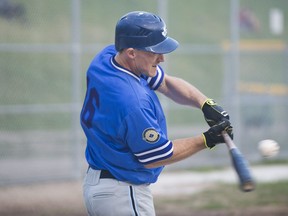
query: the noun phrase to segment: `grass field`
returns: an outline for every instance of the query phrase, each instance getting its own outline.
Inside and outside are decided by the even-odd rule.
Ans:
[[[178,197],[174,198],[172,197],[156,200],[156,206],[161,215],[181,215],[204,215],[217,215],[221,216],[236,215],[254,216],[263,215],[271,215],[275,216],[288,214],[287,201],[288,203],[288,182],[286,181],[281,182],[261,184],[258,185],[256,191],[249,193],[243,193],[235,190],[235,185],[230,185],[222,184],[206,190],[198,194],[186,197]]]
[[[0,82],[1,89],[11,89],[0,95],[1,104],[54,103],[71,101],[71,63],[72,59],[69,53],[61,53],[14,53],[0,52],[1,74],[2,78]],[[72,37],[71,0],[54,1],[49,2],[33,0],[22,1],[14,0],[15,4],[22,4],[26,10],[24,23],[16,19],[8,20],[0,17],[0,28],[5,30],[0,32],[0,43],[23,44],[41,44],[45,45],[52,44],[70,44]],[[167,22],[170,36],[175,37],[183,46],[187,43],[195,44],[218,45],[230,38],[229,13],[230,6],[229,0],[220,0],[211,8],[209,0],[182,0],[177,3],[168,0]],[[81,22],[80,26],[81,44],[86,45],[99,43],[104,44],[114,43],[114,26],[120,16],[131,10],[145,10],[157,13],[157,1],[122,0],[121,3],[114,0],[100,1],[86,0],[81,3]],[[196,84],[206,93],[212,97],[217,98],[221,97],[222,93],[221,85],[223,80],[223,57],[221,53],[217,55],[183,55],[175,53],[169,59],[170,74],[180,76]],[[285,31],[281,36],[270,35],[268,18],[269,10],[274,7],[283,8],[288,8],[287,1],[279,0],[275,1],[265,0],[265,4],[261,1],[252,1],[242,0],[239,7],[247,7],[251,9],[262,23],[262,32],[250,32],[243,34],[241,39],[269,39],[286,40],[288,26]],[[243,61],[243,72],[241,79],[256,80],[260,77],[255,71],[264,71],[265,76],[261,72],[261,77],[265,82],[272,79],[269,75],[272,67],[275,72],[281,65],[278,57],[268,56],[253,58],[244,56]],[[84,75],[89,62],[94,54],[82,55],[82,76],[84,86]],[[271,81],[276,82],[281,81],[281,72]],[[283,22],[287,27],[288,19],[286,15]],[[17,87],[12,89],[10,83]]]
[[[70,53],[56,53],[20,53],[0,52],[1,78],[0,83],[1,89],[8,89],[11,91],[0,91],[1,104],[58,103],[71,101],[71,63],[72,59]],[[21,44],[33,45],[38,44],[42,45],[57,44],[61,45],[71,43],[72,37],[71,0],[47,1],[28,0],[24,1],[14,0],[15,4],[22,4],[26,10],[24,23],[16,19],[8,20],[0,17],[0,28],[6,30],[0,32],[0,44],[9,43],[16,45]],[[183,46],[187,43],[194,44],[219,45],[230,38],[229,9],[230,9],[229,0],[220,0],[212,7],[207,7],[211,4],[209,0],[182,0],[177,3],[168,0],[167,22],[170,36],[175,37]],[[114,43],[114,26],[120,16],[131,10],[147,10],[157,13],[157,1],[122,0],[121,3],[114,0],[100,1],[87,0],[81,3],[81,22],[80,26],[81,44],[86,45],[99,43],[104,44]],[[209,55],[184,55],[175,53],[169,59],[170,74],[180,76],[191,82],[196,84],[206,93],[212,97],[217,98],[221,97],[224,65],[222,53]],[[281,71],[281,59],[277,56],[247,56],[243,55],[243,71],[240,78],[244,80],[253,80],[280,82],[283,78]],[[262,32],[246,32],[240,39],[274,39],[287,41],[288,17],[284,16],[285,31],[282,35],[276,36],[272,35],[269,30],[268,14],[270,9],[275,7],[282,8],[288,8],[288,2],[282,0],[272,1],[268,0],[262,1],[252,1],[242,0],[239,7],[247,7],[251,9],[262,23]],[[82,76],[84,86],[84,75],[89,62],[95,53],[82,56]],[[281,73],[274,74],[273,78],[269,75],[272,69]],[[15,88],[11,90],[11,82]]]

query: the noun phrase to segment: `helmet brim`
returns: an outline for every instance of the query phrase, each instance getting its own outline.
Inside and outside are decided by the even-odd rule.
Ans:
[[[175,39],[168,37],[166,39],[159,43],[155,45],[143,48],[140,49],[143,50],[154,53],[159,54],[165,54],[169,53],[173,51],[177,48],[179,44]]]

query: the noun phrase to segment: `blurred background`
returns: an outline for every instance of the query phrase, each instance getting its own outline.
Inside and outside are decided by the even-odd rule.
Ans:
[[[166,61],[163,65],[167,73],[187,80],[203,91],[208,97],[213,98],[229,112],[235,130],[235,141],[251,163],[257,163],[263,160],[258,150],[258,142],[265,139],[272,139],[278,142],[281,150],[274,160],[286,160],[288,155],[288,114],[288,51],[287,47],[288,33],[288,0],[219,0],[215,1],[205,0],[120,0],[24,0],[0,0],[0,179],[0,185],[27,183],[52,180],[81,179],[87,167],[84,158],[85,138],[80,126],[79,114],[85,94],[85,74],[90,62],[96,53],[114,40],[114,28],[118,19],[127,12],[135,10],[144,10],[158,14],[166,21],[169,35],[180,42],[180,47],[174,52],[166,56]],[[208,129],[200,110],[180,106],[159,95],[167,116],[169,135],[171,139],[196,135]],[[188,169],[192,167],[221,166],[229,164],[226,147],[222,145],[211,151],[204,151],[186,160],[167,167],[167,170]]]

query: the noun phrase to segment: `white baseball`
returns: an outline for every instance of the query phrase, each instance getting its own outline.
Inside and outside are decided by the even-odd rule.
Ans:
[[[276,141],[269,139],[265,139],[267,140],[263,140],[258,143],[258,148],[260,152],[260,154],[264,157],[272,157],[277,155],[279,151],[280,147],[279,145]]]

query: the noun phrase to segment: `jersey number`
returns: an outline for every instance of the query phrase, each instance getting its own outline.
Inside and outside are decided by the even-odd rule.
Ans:
[[[96,89],[95,88],[91,88],[89,92],[89,97],[85,106],[82,112],[82,121],[85,125],[86,127],[90,129],[92,126],[92,120],[96,110],[96,108],[99,108],[99,95]]]

